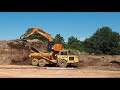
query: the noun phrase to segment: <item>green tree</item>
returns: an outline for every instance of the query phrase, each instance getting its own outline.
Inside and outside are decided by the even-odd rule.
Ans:
[[[119,51],[120,53],[120,50],[116,50],[119,48],[120,44],[120,37],[119,33],[115,32],[112,31],[112,29],[106,26],[105,26],[101,28],[96,31],[93,35],[94,36],[90,36],[92,37],[86,39],[84,42],[85,47],[87,47],[87,51],[90,53],[100,54],[120,54]]]
[[[66,47],[66,45],[63,37],[59,34],[57,34],[54,39],[54,44],[62,44],[65,49]]]
[[[54,39],[54,43],[57,44],[58,43],[59,44],[63,44],[64,42],[64,38],[59,34],[57,34]]]
[[[83,42],[82,42],[73,36],[72,36],[68,38],[68,44],[67,42],[68,48],[81,51],[81,52],[84,51],[85,51],[85,46],[84,48]]]

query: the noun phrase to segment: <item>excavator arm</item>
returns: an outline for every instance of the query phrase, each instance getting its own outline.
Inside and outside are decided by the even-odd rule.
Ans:
[[[39,28],[34,28],[31,32],[23,37],[21,38],[25,38],[30,36],[37,32],[38,33],[43,36],[47,38],[49,41],[49,42],[53,42],[53,39],[50,35]]]
[[[48,51],[53,51],[51,50],[58,51],[62,50],[62,45],[60,44],[54,44],[53,46],[53,38],[50,36],[51,35],[45,32],[39,28],[34,28],[29,34],[23,35],[25,36],[20,37],[20,39],[23,39],[32,35],[37,32],[38,33],[43,36],[47,38],[49,40],[48,45]]]

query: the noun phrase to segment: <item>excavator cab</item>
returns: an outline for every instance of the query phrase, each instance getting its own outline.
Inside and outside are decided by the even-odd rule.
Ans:
[[[54,51],[57,51],[58,52],[62,50],[62,44],[54,44]]]
[[[54,43],[52,42],[48,42],[47,50],[50,51],[54,51]]]
[[[62,50],[62,45],[60,44],[54,44],[53,42],[49,42],[48,45],[48,51],[53,51],[58,52]]]

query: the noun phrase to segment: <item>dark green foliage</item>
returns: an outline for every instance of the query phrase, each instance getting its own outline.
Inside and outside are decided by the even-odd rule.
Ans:
[[[64,40],[64,38],[59,34],[57,34],[54,39],[54,43],[57,44],[61,44],[65,43]]]
[[[111,28],[104,26],[106,27],[103,27],[97,30],[93,35],[94,36],[92,36],[84,41],[84,44],[87,49],[87,50],[89,53],[102,54],[120,54],[120,48],[119,50],[120,44],[119,45],[120,41],[120,37],[119,33],[115,32],[113,32]]]
[[[57,34],[54,39],[54,44],[62,44],[64,49],[65,47],[66,49],[66,43],[65,45],[64,38],[59,34]]]
[[[68,44],[67,42],[68,48],[80,51],[85,51],[85,46],[84,48],[83,42],[82,42],[73,36],[72,36],[68,38]]]
[[[54,43],[57,44],[62,44],[63,46],[63,48],[67,49],[71,49],[75,50],[84,51],[84,47],[82,43],[83,42],[81,42],[76,38],[73,36],[72,36],[68,38],[68,42],[64,42],[64,38],[59,34],[57,34],[54,39]]]

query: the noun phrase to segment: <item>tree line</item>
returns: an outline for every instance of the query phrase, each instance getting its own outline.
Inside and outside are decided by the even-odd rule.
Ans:
[[[69,37],[67,42],[66,43],[64,37],[63,37],[59,34],[58,34],[53,38],[54,40],[55,45],[57,43],[64,45],[63,46],[63,48],[67,49],[78,50],[80,52],[85,52],[90,54],[95,53],[93,54],[98,54],[113,55],[120,55],[120,34],[117,32],[111,31],[113,30],[109,27],[105,26],[102,27],[97,29],[95,33],[90,37],[85,39],[84,41],[80,41],[79,39],[74,36],[71,36]],[[30,37],[28,38],[30,39],[37,38],[43,40],[47,42],[47,39],[41,35],[36,33],[34,34]],[[27,33],[34,28],[31,28],[27,30],[26,33]]]

